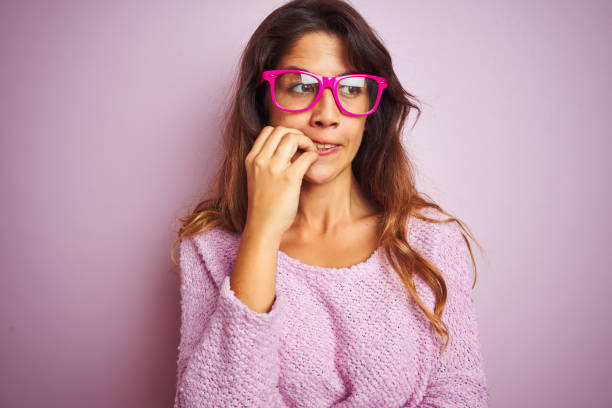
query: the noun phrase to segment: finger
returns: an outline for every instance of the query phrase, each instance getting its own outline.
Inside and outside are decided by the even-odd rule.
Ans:
[[[263,146],[260,151],[259,156],[269,159],[273,156],[275,152],[278,145],[284,136],[288,133],[295,133],[303,135],[303,133],[297,129],[280,126],[277,126],[268,137],[265,141]]]
[[[312,140],[308,137],[302,134],[289,133],[285,135],[279,144],[271,160],[278,161],[284,163],[288,166],[290,159],[300,152],[310,151],[317,152],[317,149]]]
[[[286,172],[303,180],[304,175],[315,161],[318,160],[319,156],[317,152],[307,151],[299,156],[289,167]]]
[[[267,124],[260,132],[253,144],[251,148],[250,153],[255,158],[260,152],[265,142],[269,137],[272,132],[274,131],[275,127],[268,125]]]

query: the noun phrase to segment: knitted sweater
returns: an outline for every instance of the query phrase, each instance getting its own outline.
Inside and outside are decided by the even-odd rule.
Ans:
[[[281,251],[278,252],[275,301],[267,314],[253,311],[236,297],[229,284],[241,236],[217,226],[180,242],[181,296],[181,323],[174,408],[217,407],[417,407],[422,408],[487,407],[489,396],[471,287],[473,282],[471,258],[457,222],[437,224],[410,217],[408,224],[408,241],[412,248],[440,268],[447,286],[447,298],[442,320],[449,326],[450,342],[440,358],[439,353],[443,343],[386,259],[380,247],[364,261],[350,267],[332,268],[305,264]],[[414,275],[416,289],[427,308],[433,311],[435,296],[423,279]],[[431,218],[444,219],[444,215],[435,210],[426,209],[421,212]]]

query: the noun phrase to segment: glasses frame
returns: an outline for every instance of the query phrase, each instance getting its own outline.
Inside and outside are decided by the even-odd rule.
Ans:
[[[269,82],[272,99],[275,106],[279,109],[290,112],[302,112],[311,109],[319,101],[326,87],[331,88],[336,104],[341,111],[346,114],[352,116],[365,116],[374,113],[378,107],[381,98],[382,92],[387,86],[387,80],[383,77],[365,74],[352,74],[333,77],[328,77],[319,75],[306,71],[291,69],[283,69],[279,70],[269,70],[263,71],[258,86],[265,81]],[[313,102],[306,108],[297,110],[287,109],[279,106],[276,100],[274,92],[274,83],[277,77],[283,73],[298,73],[307,74],[317,79],[319,83],[319,90]],[[378,83],[378,93],[376,101],[372,109],[368,112],[356,114],[348,111],[344,109],[339,101],[337,90],[338,83],[342,80],[351,77],[365,77],[373,79]]]

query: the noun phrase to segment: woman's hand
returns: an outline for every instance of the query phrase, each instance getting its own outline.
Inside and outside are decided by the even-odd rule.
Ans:
[[[296,215],[299,202],[299,196],[304,175],[308,169],[319,157],[314,142],[302,132],[294,128],[265,126],[259,134],[245,159],[248,187],[248,206],[246,223],[250,229],[255,229],[279,238],[292,225]],[[299,148],[305,152],[300,153]]]

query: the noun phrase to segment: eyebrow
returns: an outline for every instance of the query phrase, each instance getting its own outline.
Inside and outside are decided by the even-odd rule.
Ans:
[[[312,72],[307,69],[295,66],[287,66],[283,68],[280,69],[292,69],[310,72]],[[358,72],[354,72],[345,72],[338,75],[335,76],[338,76],[349,75],[354,74],[358,74]]]

